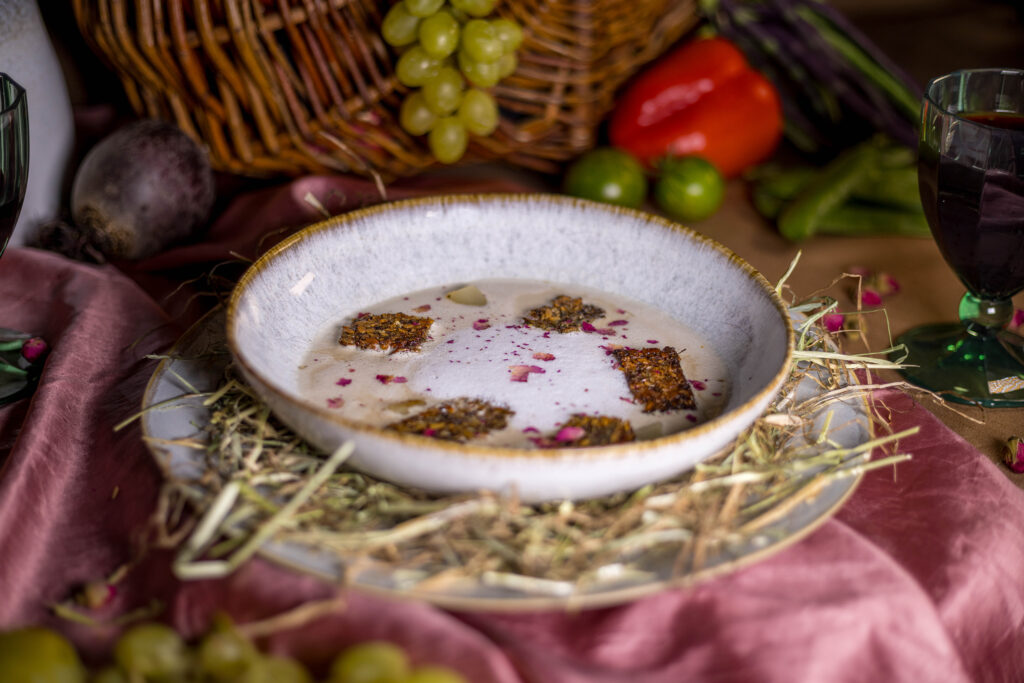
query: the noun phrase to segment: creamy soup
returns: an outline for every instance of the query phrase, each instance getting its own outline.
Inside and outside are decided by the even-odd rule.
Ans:
[[[555,432],[574,413],[611,416],[630,421],[638,440],[651,439],[693,427],[720,414],[729,397],[728,371],[712,348],[684,323],[642,302],[592,288],[523,279],[488,279],[433,287],[380,302],[361,311],[348,312],[320,331],[299,372],[303,395],[351,420],[382,428],[439,402],[460,397],[479,398],[514,410],[506,428],[475,439],[472,443],[533,449],[537,438]],[[697,408],[648,413],[633,400],[623,372],[617,369],[612,350],[623,347],[640,348],[673,346],[693,391]],[[359,314],[402,313],[433,318],[429,335],[418,351],[385,352],[338,345],[341,329]],[[558,295],[577,297],[604,310],[604,315],[578,331],[563,333],[525,326],[522,318],[531,310],[549,303]],[[444,295],[470,283],[486,296],[485,306],[457,304]]]

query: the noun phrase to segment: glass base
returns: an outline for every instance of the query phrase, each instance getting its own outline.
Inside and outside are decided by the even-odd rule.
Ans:
[[[37,384],[46,352],[46,345],[41,339],[18,331],[0,328],[0,406],[9,404],[31,395]]]
[[[904,362],[912,366],[900,371],[909,382],[938,393],[945,399],[960,403],[990,407],[1024,407],[1024,338],[1005,330],[970,329],[961,323],[942,323],[915,328],[896,339],[896,343],[905,345],[908,355]]]

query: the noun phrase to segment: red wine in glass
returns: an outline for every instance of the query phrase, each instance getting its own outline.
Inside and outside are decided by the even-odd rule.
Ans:
[[[927,87],[923,104],[919,151],[919,187],[925,213],[941,254],[968,290],[960,305],[960,323],[929,325],[911,330],[896,340],[907,348],[909,368],[903,371],[908,379],[953,400],[994,407],[1024,405],[1024,339],[1004,329],[1014,313],[1011,297],[1024,289],[1024,71],[1011,69],[963,70],[934,79]]]
[[[9,76],[0,72],[0,241],[0,254],[4,250],[17,222],[27,187],[29,156],[29,125],[26,92]],[[31,393],[37,380],[46,346],[39,338],[17,331],[0,328],[0,406]]]

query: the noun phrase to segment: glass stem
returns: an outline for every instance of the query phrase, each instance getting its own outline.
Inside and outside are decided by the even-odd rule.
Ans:
[[[959,306],[959,318],[971,334],[990,334],[1005,327],[1012,319],[1014,308],[1011,299],[1000,299],[992,300],[979,298],[969,292],[962,297]]]

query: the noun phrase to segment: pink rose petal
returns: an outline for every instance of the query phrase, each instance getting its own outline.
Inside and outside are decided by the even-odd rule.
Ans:
[[[621,345],[615,344],[608,344],[599,346],[599,348],[603,349],[606,355],[612,355],[614,351],[625,347]]]
[[[423,304],[425,305],[418,306],[412,309],[415,312],[420,312],[418,313],[426,312],[431,310],[431,305],[427,304]]]
[[[559,442],[574,441],[584,436],[586,431],[582,428],[577,426],[567,426],[569,427],[564,427],[555,435],[555,440]]]
[[[825,314],[822,319],[825,326],[828,331],[833,333],[842,330],[845,322],[845,315],[839,313]]]
[[[328,408],[332,409],[336,409],[341,408],[344,404],[344,398],[340,397],[330,398],[326,399],[326,403]]]
[[[586,333],[591,333],[596,332],[597,328],[592,324],[588,322],[583,322],[580,326],[581,330]]]
[[[521,430],[524,433],[538,433],[541,431],[535,427],[531,426],[529,426]]]
[[[544,374],[546,371],[538,366],[530,365],[512,365],[508,367],[511,375],[510,380],[516,382],[527,382],[530,374],[533,373]]]
[[[659,343],[658,340],[653,339],[649,339],[647,340],[646,340],[648,344],[657,344]]]
[[[353,380],[349,378],[340,378],[336,383],[337,385],[342,386],[346,386],[352,383]]]
[[[543,361],[551,361],[555,359],[555,357],[553,354],[544,352],[536,352],[531,356],[535,359]]]
[[[479,331],[487,329],[491,326],[490,325],[487,319],[481,319],[474,322],[472,326],[474,330]]]
[[[1011,327],[1018,327],[1024,325],[1024,309],[1016,309],[1013,316],[1011,323]]]
[[[695,390],[702,391],[706,389],[706,385],[704,382],[697,380],[689,380],[689,383]]]
[[[383,384],[398,383],[404,383],[408,380],[405,377],[382,374],[376,375],[376,379]]]
[[[618,320],[615,320],[608,323],[609,326],[620,326],[627,325],[629,321],[622,319]]]

